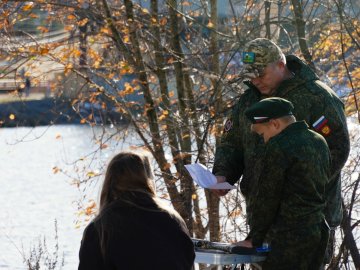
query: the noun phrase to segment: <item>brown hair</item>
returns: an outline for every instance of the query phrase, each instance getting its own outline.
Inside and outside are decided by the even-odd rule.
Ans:
[[[100,212],[108,206],[112,202],[120,198],[123,191],[138,191],[146,193],[152,196],[155,196],[155,189],[153,181],[153,176],[148,158],[145,156],[140,156],[134,153],[128,152],[123,152],[116,155],[110,162],[107,169],[100,196]]]
[[[105,258],[107,240],[111,238],[112,230],[111,221],[106,213],[113,203],[121,202],[136,208],[140,208],[147,211],[157,211],[166,212],[173,218],[177,220],[185,232],[187,232],[186,224],[176,211],[166,206],[157,198],[153,178],[152,170],[148,158],[131,152],[123,152],[116,155],[110,162],[107,168],[100,196],[100,210],[98,215],[95,219],[96,225],[99,235],[100,245],[102,256]],[[157,207],[149,207],[144,204],[139,203],[139,199],[153,202],[151,203]]]

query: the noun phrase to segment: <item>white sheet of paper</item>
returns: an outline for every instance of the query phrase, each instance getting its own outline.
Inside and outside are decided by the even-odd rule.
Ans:
[[[209,187],[209,189],[235,189],[236,187],[232,185],[227,182],[222,182],[224,183],[218,183],[214,185]]]
[[[200,163],[196,163],[192,164],[188,164],[184,166],[189,172],[193,180],[200,186],[204,188],[213,189],[235,189],[236,187],[231,185],[227,182],[221,183],[217,183],[216,177],[202,164]]]

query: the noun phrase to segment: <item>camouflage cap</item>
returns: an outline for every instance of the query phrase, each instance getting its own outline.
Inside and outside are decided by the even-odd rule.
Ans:
[[[250,78],[254,78],[259,77],[262,73],[265,67],[269,64],[279,60],[282,58],[283,54],[281,50],[275,43],[268,39],[264,38],[258,38],[249,42],[245,45],[244,50],[242,56],[242,60],[244,64],[244,68],[241,73],[245,77]]]
[[[289,115],[293,115],[292,111],[294,108],[293,104],[289,101],[285,99],[276,97],[267,98],[260,101],[254,104],[245,110],[245,114],[248,119],[254,124],[267,122],[271,119],[273,119]]]

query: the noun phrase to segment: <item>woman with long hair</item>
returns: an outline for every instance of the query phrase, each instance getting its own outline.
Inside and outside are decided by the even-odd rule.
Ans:
[[[100,200],[100,211],[93,221],[86,227],[81,244],[79,255],[80,259],[79,270],[118,270],[166,269],[177,270],[187,270],[192,269],[195,256],[194,248],[184,221],[176,211],[163,205],[156,196],[152,171],[148,158],[129,152],[122,152],[114,157],[109,163],[101,191]]]

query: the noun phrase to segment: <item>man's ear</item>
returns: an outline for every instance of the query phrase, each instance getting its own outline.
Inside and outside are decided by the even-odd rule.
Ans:
[[[271,124],[275,127],[274,128],[278,130],[279,128],[280,130],[281,124],[279,119],[272,119],[270,120]]]
[[[277,63],[279,68],[282,69],[283,69],[287,66],[286,65],[283,61],[280,61]]]

